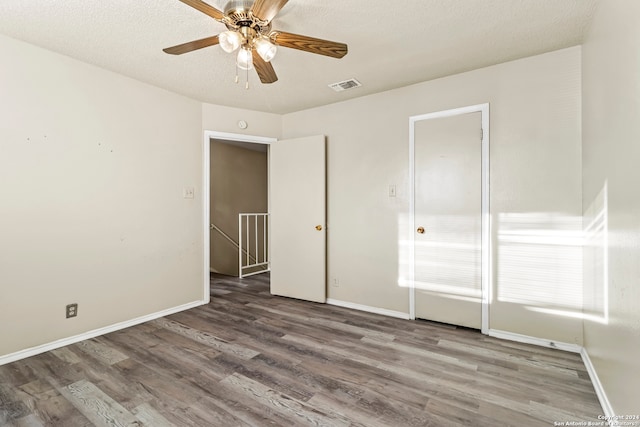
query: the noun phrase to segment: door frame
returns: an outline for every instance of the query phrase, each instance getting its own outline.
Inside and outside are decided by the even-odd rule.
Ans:
[[[477,112],[481,112],[482,139],[481,146],[481,332],[487,335],[489,331],[489,307],[491,299],[491,285],[492,281],[491,262],[491,233],[489,197],[490,193],[489,168],[490,164],[489,151],[490,142],[489,137],[489,103],[475,105],[434,112],[420,115],[410,116],[409,121],[409,172],[410,196],[409,219],[409,272],[410,276],[409,297],[410,318],[415,319],[415,212],[415,123],[421,121],[448,117]]]
[[[277,141],[277,138],[269,137],[221,132],[210,130],[205,130],[203,140],[203,187],[202,191],[203,195],[203,236],[204,240],[203,269],[203,276],[204,280],[203,287],[203,299],[205,304],[210,303],[210,201],[210,176],[211,172],[210,155],[210,140],[217,139],[250,143],[263,144],[269,145]],[[267,154],[267,172],[269,168],[268,160],[269,156]],[[267,192],[269,187],[269,183],[267,183]]]

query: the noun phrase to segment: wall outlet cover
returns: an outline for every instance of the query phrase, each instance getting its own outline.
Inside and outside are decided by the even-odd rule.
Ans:
[[[74,303],[66,305],[66,318],[76,317],[78,313],[78,305],[77,303]]]
[[[183,198],[188,199],[193,199],[194,197],[194,188],[192,187],[187,187],[183,188]]]

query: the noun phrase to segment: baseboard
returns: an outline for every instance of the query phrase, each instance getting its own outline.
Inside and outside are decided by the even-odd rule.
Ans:
[[[534,345],[566,351],[574,353],[581,353],[582,349],[582,346],[576,344],[566,343],[550,340],[504,331],[492,329],[489,328],[488,335],[497,338]]]
[[[609,400],[608,399],[603,386],[599,379],[596,371],[585,348],[583,348],[580,354],[595,390],[597,396],[602,407],[604,415],[607,417],[614,417],[615,415],[614,411]]]
[[[354,303],[348,302],[332,299],[327,299],[326,302],[328,304],[352,309],[377,314],[408,320],[410,317],[408,313],[399,312],[397,311],[368,306]]]
[[[585,348],[576,344],[565,343],[542,339],[504,331],[490,329],[488,335],[494,337],[524,343],[562,350],[580,354],[603,411],[603,415],[607,417],[614,417],[615,413],[608,399],[602,383],[600,381],[596,371]]]
[[[126,321],[89,331],[81,334],[33,347],[6,355],[0,357],[0,366],[9,363],[26,358],[88,339],[92,338],[129,327],[165,316],[196,307],[206,303],[201,300],[199,300],[150,314]]]
[[[0,366],[9,363],[92,338],[166,316],[205,304],[202,300],[192,302],[119,323],[41,345],[16,352],[0,357]],[[615,414],[600,380],[587,352],[584,348],[576,344],[558,342],[489,328],[488,335],[496,338],[567,351],[580,354],[603,410],[604,415],[612,418]],[[408,320],[410,316],[406,313],[327,298],[326,304]]]

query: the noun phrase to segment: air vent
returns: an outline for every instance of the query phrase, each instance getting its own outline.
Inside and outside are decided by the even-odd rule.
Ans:
[[[330,88],[337,92],[348,90],[354,88],[361,87],[362,85],[360,82],[355,79],[351,79],[347,80],[335,83],[329,85]]]

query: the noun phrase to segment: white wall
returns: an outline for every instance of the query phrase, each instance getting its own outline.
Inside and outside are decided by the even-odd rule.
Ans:
[[[581,160],[580,47],[575,47],[344,102],[285,115],[283,119],[283,138],[325,133],[328,140],[328,253],[329,298],[408,313],[408,290],[400,284],[408,275],[406,260],[409,206],[408,123],[410,116],[447,109],[489,102],[491,111],[491,202],[494,278],[490,328],[574,344],[582,344],[582,323],[580,318],[582,301],[581,251],[579,235],[581,230]],[[397,198],[388,198],[389,184],[397,184]]]
[[[281,115],[256,111],[241,109],[210,104],[202,104],[202,124],[203,130],[264,137],[279,138],[281,135],[281,126],[282,122]],[[245,129],[241,129],[237,123],[242,120],[248,125]]]
[[[0,356],[203,299],[202,172],[201,103],[0,35],[0,51],[4,59],[0,75]],[[65,320],[65,304],[79,303],[79,317]],[[182,199],[182,187],[194,187],[195,199]]]
[[[640,407],[637,385],[640,381],[640,196],[638,188],[640,180],[640,24],[640,2],[629,0],[610,0],[600,2],[583,49],[583,84],[584,192],[585,227],[596,214],[606,212],[608,233],[604,232],[593,237],[585,253],[591,257],[592,263],[585,263],[585,283],[594,294],[594,307],[588,306],[590,316],[585,319],[585,347],[596,370],[613,410],[619,415],[638,414]],[[599,268],[599,263],[603,264],[606,268]]]

